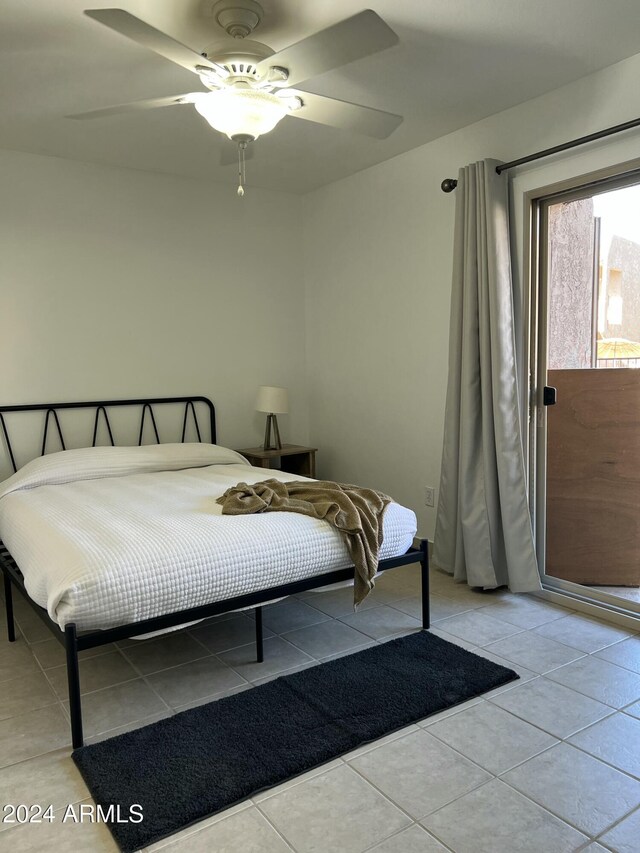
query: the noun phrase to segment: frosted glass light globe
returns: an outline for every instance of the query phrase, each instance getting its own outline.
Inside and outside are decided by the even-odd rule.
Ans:
[[[199,93],[193,98],[195,108],[214,129],[225,134],[232,140],[235,136],[246,136],[256,139],[261,135],[272,130],[289,112],[288,105],[282,99],[271,93],[249,89],[224,89],[207,93]]]

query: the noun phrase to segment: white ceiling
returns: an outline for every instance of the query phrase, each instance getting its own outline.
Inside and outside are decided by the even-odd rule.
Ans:
[[[639,52],[640,41],[638,0],[374,0],[370,4],[400,36],[400,45],[315,79],[306,89],[402,114],[406,121],[386,140],[375,140],[289,117],[256,143],[255,156],[247,165],[247,184],[302,193],[360,170]],[[235,183],[235,167],[218,165],[219,151],[231,143],[211,129],[189,105],[82,122],[65,119],[64,115],[138,99],[189,92],[201,88],[195,76],[82,15],[82,9],[116,4],[89,0],[2,0],[0,7],[0,147],[147,170]],[[366,0],[261,0],[266,18],[252,37],[278,49],[366,8]],[[221,34],[210,12],[215,0],[116,0],[122,7],[200,52]]]

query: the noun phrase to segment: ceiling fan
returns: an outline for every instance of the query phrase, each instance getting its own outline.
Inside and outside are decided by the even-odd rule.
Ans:
[[[247,38],[264,18],[263,9],[256,0],[219,0],[211,10],[216,21],[234,41],[227,39],[198,53],[124,10],[115,8],[85,10],[86,15],[198,75],[202,84],[210,90],[137,101],[73,115],[73,119],[90,119],[165,106],[192,104],[214,129],[228,136],[238,147],[239,196],[244,194],[244,166],[248,144],[271,130],[287,115],[380,138],[388,137],[403,120],[401,116],[368,107],[293,89],[316,76],[397,44],[399,38],[373,10],[365,10],[277,52],[265,44]]]

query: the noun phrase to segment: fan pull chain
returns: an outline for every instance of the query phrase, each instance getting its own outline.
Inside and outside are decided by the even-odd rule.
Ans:
[[[246,142],[242,141],[238,143],[238,184],[237,195],[242,198],[245,194],[244,185],[246,179],[245,172],[245,151],[247,144]]]

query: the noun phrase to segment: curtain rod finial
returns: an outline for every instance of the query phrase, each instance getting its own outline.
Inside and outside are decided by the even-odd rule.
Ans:
[[[457,187],[458,181],[455,179],[447,178],[442,181],[441,186],[442,191],[446,193],[450,193]]]

